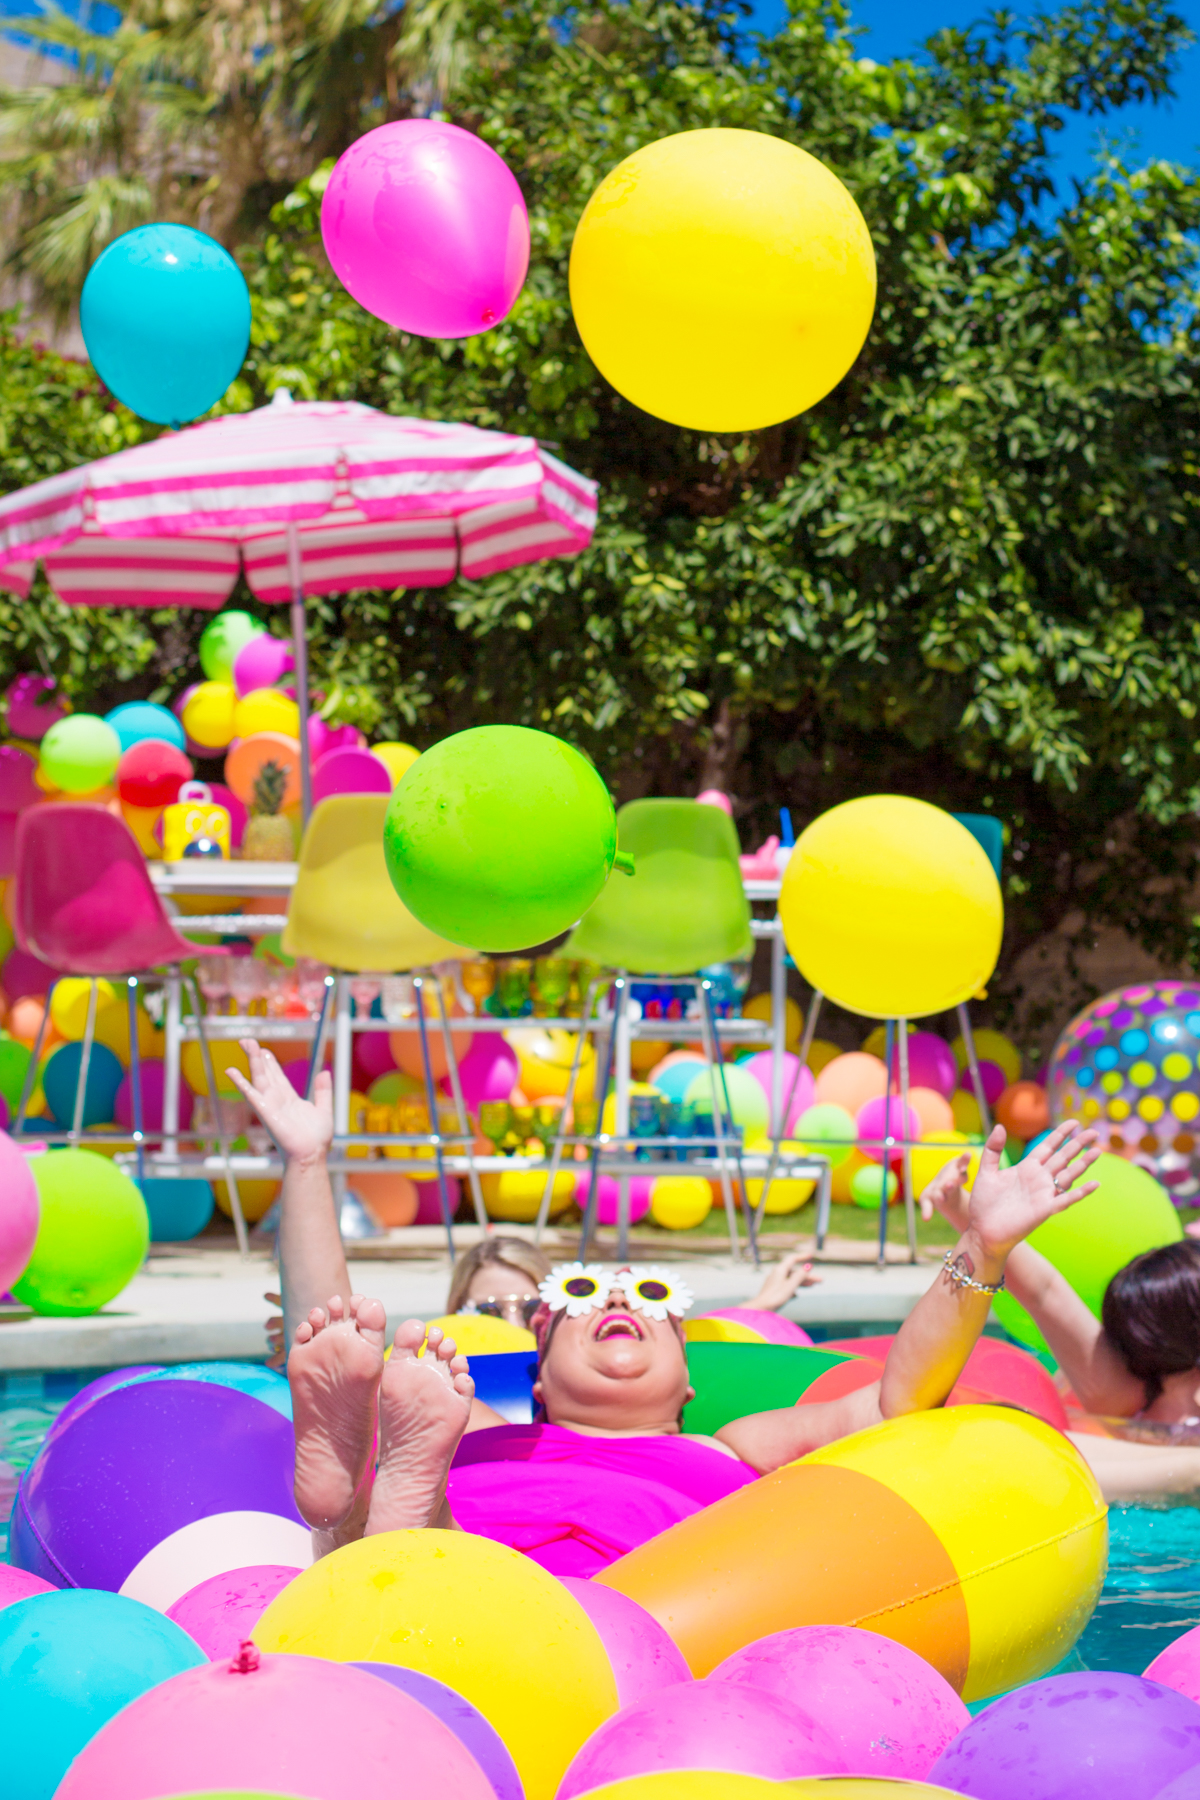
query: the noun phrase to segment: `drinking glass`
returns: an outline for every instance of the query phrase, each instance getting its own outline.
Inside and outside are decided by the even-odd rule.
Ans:
[[[510,1104],[510,1112],[512,1124],[512,1131],[517,1140],[517,1154],[523,1154],[529,1139],[535,1136],[534,1125],[535,1108],[531,1105],[514,1105]]]
[[[512,1017],[525,1016],[531,1009],[530,993],[531,963],[527,958],[504,958],[497,963],[496,997],[501,1016]]]
[[[365,975],[354,975],[349,978],[348,985],[350,994],[354,1004],[356,1017],[363,1018],[369,1016],[375,1000],[379,995],[381,984],[379,978]]]
[[[315,1017],[320,1014],[325,992],[325,981],[329,971],[328,966],[309,958],[302,957],[297,959],[295,971],[298,996],[309,1016]]]
[[[599,1128],[601,1116],[600,1102],[593,1098],[575,1100],[573,1108],[573,1117],[574,1135],[584,1138],[591,1138],[595,1136]]]
[[[549,1156],[551,1145],[558,1134],[563,1111],[563,1102],[557,1099],[544,1099],[535,1103],[533,1110],[533,1132],[542,1146],[544,1152]]]
[[[492,1143],[494,1154],[500,1154],[502,1144],[509,1134],[511,1126],[511,1109],[507,1101],[493,1101],[481,1101],[478,1110],[478,1123],[481,1134]]]
[[[391,1024],[397,1024],[416,1015],[416,1008],[413,981],[411,975],[396,975],[385,977],[381,984],[381,1010],[386,1021]]]
[[[581,1014],[589,988],[593,981],[599,981],[604,974],[604,965],[598,962],[584,959],[576,962],[574,979],[578,994],[578,1007]],[[604,989],[602,985],[598,990],[593,1001],[593,1012],[597,1011],[604,994]]]
[[[460,975],[463,989],[472,1002],[477,1013],[483,1010],[485,1004],[496,988],[496,966],[490,958],[482,957],[461,964]]]
[[[560,956],[549,955],[537,958],[535,964],[534,1011],[536,1016],[554,1018],[564,1016],[563,1009],[571,984],[572,966],[569,960]]]
[[[209,1014],[221,1014],[225,1000],[229,994],[228,965],[232,959],[228,957],[201,954],[197,963],[197,981]]]
[[[228,985],[237,1016],[249,1016],[254,1006],[263,996],[265,984],[263,978],[265,971],[262,962],[250,956],[234,956],[228,959]]]
[[[635,1139],[644,1139],[662,1135],[662,1105],[660,1096],[654,1094],[648,1095],[637,1094],[629,1097],[629,1119],[631,1133]],[[652,1159],[649,1148],[639,1147],[635,1152],[636,1160],[645,1161]]]

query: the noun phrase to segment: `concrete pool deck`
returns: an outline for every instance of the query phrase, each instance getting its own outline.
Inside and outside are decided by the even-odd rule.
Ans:
[[[81,1318],[36,1317],[0,1325],[0,1373],[114,1367],[137,1363],[227,1359],[259,1360],[265,1353],[266,1290],[277,1289],[277,1271],[268,1245],[254,1249],[244,1261],[221,1241],[202,1241],[194,1245],[156,1246],[140,1272],[115,1300],[96,1314]],[[799,1294],[785,1310],[795,1322],[829,1327],[840,1322],[894,1322],[904,1318],[938,1273],[941,1256],[929,1250],[915,1266],[902,1259],[899,1247],[888,1247],[896,1259],[879,1271],[866,1244],[830,1239],[818,1264],[823,1281]],[[435,1317],[444,1310],[449,1260],[431,1228],[429,1244],[414,1243],[411,1229],[401,1250],[388,1242],[347,1245],[353,1286],[384,1300],[392,1329],[406,1316]],[[762,1270],[719,1252],[670,1257],[693,1287],[700,1311],[748,1302],[762,1281]],[[554,1243],[548,1233],[545,1245],[551,1256],[574,1256],[574,1242]],[[466,1248],[479,1237],[476,1227],[457,1227],[457,1247]],[[651,1260],[655,1252],[639,1244],[630,1246],[633,1260]],[[785,1248],[808,1248],[799,1239]],[[603,1246],[595,1254],[612,1257]]]

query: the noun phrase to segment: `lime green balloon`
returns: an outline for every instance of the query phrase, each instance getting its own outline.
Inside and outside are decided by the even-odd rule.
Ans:
[[[513,726],[486,726],[458,733],[432,746],[405,773],[393,791],[383,832],[388,872],[401,900],[422,924],[452,942],[480,950],[502,952],[530,947],[555,937],[576,922],[597,897],[609,877],[616,851],[616,823],[612,797],[591,764],[574,748],[549,734]]]
[[[76,713],[63,718],[51,727],[42,740],[40,750],[41,767],[48,779],[62,791],[74,793],[87,793],[104,786],[114,777],[121,754],[121,743],[118,734],[105,720],[95,715]]]
[[[735,1125],[742,1127],[747,1139],[767,1133],[769,1123],[768,1101],[764,1089],[752,1074],[734,1064],[725,1065],[724,1076],[729,1102],[729,1112]],[[705,1067],[689,1084],[684,1094],[684,1104],[700,1114],[712,1114],[712,1085],[709,1072]],[[723,1117],[726,1112],[719,1070],[716,1075],[716,1090]]]
[[[1037,1228],[1028,1239],[1067,1280],[1096,1316],[1100,1316],[1104,1293],[1115,1274],[1140,1253],[1180,1240],[1184,1234],[1178,1213],[1165,1188],[1144,1169],[1116,1155],[1105,1153],[1098,1159],[1087,1178],[1100,1181],[1097,1192]],[[999,1322],[1019,1341],[1039,1351],[1049,1348],[1028,1312],[1007,1293],[1001,1293],[992,1303]]]
[[[851,1179],[850,1190],[853,1203],[864,1208],[878,1210],[880,1206],[880,1196],[884,1171],[881,1165],[872,1165],[858,1169]],[[887,1173],[887,1197],[890,1204],[898,1188],[898,1178],[890,1169]]]
[[[199,642],[199,658],[203,672],[209,680],[232,684],[234,661],[247,643],[264,634],[266,628],[261,622],[244,611],[231,609],[217,614],[204,629]]]
[[[857,1126],[854,1118],[847,1110],[836,1104],[827,1102],[815,1104],[807,1109],[796,1122],[792,1135],[805,1150],[825,1156],[833,1169],[837,1168],[848,1159],[854,1147],[857,1136]]]
[[[145,1257],[149,1241],[148,1214],[139,1188],[110,1159],[86,1149],[49,1150],[29,1159],[40,1201],[40,1220],[33,1255],[12,1293],[40,1315],[77,1316],[94,1313],[124,1289]]]
[[[10,1117],[16,1113],[32,1052],[27,1045],[6,1035],[0,1035],[0,1092],[8,1106]]]

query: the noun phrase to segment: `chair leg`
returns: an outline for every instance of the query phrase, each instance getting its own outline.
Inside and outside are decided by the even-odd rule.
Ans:
[[[182,1034],[181,977],[178,965],[170,965],[166,985],[164,1065],[163,1129],[161,1145],[161,1155],[176,1163],[179,1158],[179,1108],[181,1073]]]
[[[725,1150],[724,1117],[717,1081],[717,1060],[720,1055],[720,1044],[708,1006],[708,992],[701,977],[695,977],[695,986],[701,1005],[700,1017],[703,1046],[709,1065],[709,1081],[717,1148],[719,1175],[730,1237],[731,1255],[735,1260],[740,1258],[740,1245],[736,1213]]]
[[[436,1105],[436,1092],[429,1050],[424,1001],[424,976],[418,975],[413,977],[427,1102],[434,1142],[440,1202],[448,1243],[451,1266],[455,1262],[455,1249],[453,1235],[453,1224],[444,1164],[443,1150]]]
[[[306,1078],[304,1099],[311,1102],[317,1073],[322,1066],[330,1011],[330,1004],[335,982],[333,976],[326,976],[324,983],[321,1006]]]
[[[784,1106],[778,1134],[773,1134],[772,1150],[764,1177],[755,1216],[756,1235],[761,1228],[769,1192],[777,1173],[780,1156],[780,1143],[787,1119],[790,1115],[801,1076],[810,1052],[824,995],[818,990],[813,991],[796,1067]],[[827,1166],[820,1183],[818,1203],[817,1249],[823,1248],[824,1236],[828,1228],[828,1206],[832,1203],[829,1188],[832,1170]],[[826,1206],[824,1227],[821,1223],[821,1204]]]
[[[142,1080],[137,1012],[138,978],[132,975],[127,981],[127,991],[130,1038],[130,1066],[135,1145],[137,1162],[137,1181],[140,1188],[145,1178],[145,1145],[143,1123],[144,1118]]]
[[[225,1126],[223,1109],[217,1086],[214,1067],[199,994],[193,977],[184,977],[192,1003],[204,1065],[206,1082],[212,1105],[219,1146],[225,1166],[225,1177],[240,1254],[245,1259],[248,1255],[248,1235],[235,1174],[233,1169],[230,1139]]]
[[[605,1140],[603,1129],[603,1115],[612,1069],[618,1020],[627,999],[629,984],[627,974],[620,972],[613,983],[617,997],[612,1029],[608,1033],[605,1049],[605,1059],[597,1096],[600,1114],[589,1167],[589,1186],[587,1199],[584,1209],[577,1255],[577,1260],[584,1261],[594,1228],[598,1202],[599,1162],[602,1144]]]
[[[535,1225],[534,1244],[539,1245],[548,1220],[554,1185],[561,1165],[566,1118],[573,1106],[583,1048],[587,1037],[586,1027],[591,1018],[591,1011],[599,982],[594,980],[588,988],[581,1019],[581,1028],[578,1035],[549,1169]]]
[[[88,1004],[75,1097],[72,1126],[68,1135],[69,1145],[77,1148],[82,1133],[88,1077],[94,1036],[98,993],[98,982],[93,976],[90,980]]]
[[[631,1023],[629,1005],[629,983],[623,992],[624,1004],[619,1007],[614,1025],[614,1050],[616,1079],[615,1098],[615,1134],[623,1155],[628,1154],[629,1108],[629,1091],[631,1072]],[[628,1175],[619,1175],[618,1181],[617,1228],[617,1259],[622,1263],[627,1259],[630,1203],[630,1179]]]
[[[339,972],[334,979],[333,997],[334,1017],[333,1103],[334,1145],[340,1144],[344,1155],[349,1128],[349,1104],[352,1082],[353,1041],[349,986],[345,973]],[[347,1176],[339,1170],[330,1176],[335,1208],[340,1227],[341,1210],[347,1187]],[[311,1075],[315,1083],[315,1069]]]
[[[459,1128],[463,1134],[465,1159],[467,1163],[467,1177],[477,1222],[482,1231],[488,1232],[489,1223],[473,1152],[471,1127],[462,1091],[458,1065],[440,982],[435,987],[442,1037],[448,1072]]]
[[[12,1128],[13,1135],[22,1136],[27,1109],[35,1088],[42,1049],[50,1018],[50,1008],[52,996],[57,984],[57,979],[48,990],[43,1013],[36,1036],[34,1047],[24,1076],[19,1104]]]

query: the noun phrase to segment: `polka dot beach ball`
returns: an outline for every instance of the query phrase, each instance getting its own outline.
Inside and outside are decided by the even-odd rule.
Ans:
[[[1160,981],[1121,989],[1094,1002],[1072,1021],[1057,1043],[1050,1063],[1049,1100],[1053,1121],[1075,1118],[1096,1129],[1107,1148],[1146,1167],[1181,1204],[1195,1204],[1200,1190],[1200,985],[1177,981]]]

